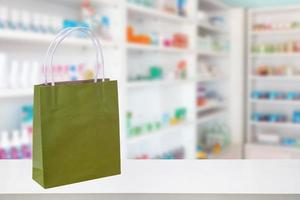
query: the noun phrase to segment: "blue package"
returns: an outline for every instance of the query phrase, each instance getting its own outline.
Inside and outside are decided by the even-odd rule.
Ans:
[[[296,92],[288,92],[287,95],[287,99],[290,100],[294,100],[295,96],[296,96],[295,93]]]
[[[279,92],[273,91],[269,93],[269,99],[272,100],[276,100],[279,94],[277,93]]]
[[[300,123],[300,112],[299,111],[295,111],[293,114],[293,122],[296,123]]]
[[[258,91],[252,91],[251,96],[253,99],[259,99],[260,97],[260,92]]]
[[[108,16],[104,16],[101,18],[101,22],[105,27],[109,27],[110,25],[110,20]]]
[[[281,143],[283,144],[281,145],[292,146],[293,146],[297,144],[297,143],[296,139],[292,138],[283,138]]]

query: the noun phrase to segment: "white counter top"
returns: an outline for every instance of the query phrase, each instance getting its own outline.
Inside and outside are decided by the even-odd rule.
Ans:
[[[292,160],[193,160],[125,160],[122,164],[122,175],[89,181],[80,183],[46,190],[39,186],[36,182],[31,179],[31,161],[0,161],[0,193],[27,193],[31,194],[56,193],[195,193],[251,193],[260,194],[264,193],[275,194],[300,193],[300,161]]]

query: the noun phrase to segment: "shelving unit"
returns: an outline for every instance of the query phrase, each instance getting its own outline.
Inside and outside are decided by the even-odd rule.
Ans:
[[[49,45],[52,40],[53,40],[55,35],[36,33],[25,32],[17,31],[13,31],[1,30],[0,33],[0,41],[8,41],[18,43],[22,42],[21,43],[25,42],[30,43],[41,43]],[[64,43],[64,44],[78,46],[88,46],[93,45],[91,41],[87,39],[71,37],[67,39]],[[117,48],[117,44],[113,42],[109,41],[105,41],[101,40],[102,47],[106,48],[108,47]]]
[[[131,145],[145,141],[146,141],[154,137],[159,137],[167,135],[167,136],[171,134],[176,135],[177,132],[178,134],[178,130],[184,129],[190,127],[190,126],[194,126],[196,124],[193,122],[182,122],[182,123],[164,128],[163,128],[159,130],[153,131],[149,133],[141,135],[142,136],[135,136],[128,138],[128,144]],[[172,135],[171,136],[172,138]]]
[[[170,87],[174,86],[175,87],[182,84],[194,84],[195,81],[193,80],[168,80],[164,81],[158,80],[153,80],[151,81],[131,81],[131,82],[127,84],[128,89],[132,89],[136,88],[136,89],[140,88],[144,89],[146,87]]]
[[[174,14],[170,14],[164,11],[161,11],[157,9],[153,8],[148,8],[142,5],[138,5],[134,3],[127,3],[127,8],[128,12],[133,12],[138,13],[142,15],[146,15],[150,17],[153,17],[159,20],[161,19],[170,21],[174,23],[185,23],[191,21],[193,21],[192,20],[186,17],[178,16]]]
[[[252,46],[262,44],[274,44],[297,40],[297,36],[300,30],[297,28],[288,27],[287,23],[291,23],[297,18],[300,7],[295,7],[291,8],[287,7],[251,9],[248,12],[248,52],[247,93],[247,142],[245,150],[246,154],[246,158],[300,158],[300,153],[299,149],[293,147],[283,146],[283,138],[300,139],[298,134],[300,125],[293,122],[293,112],[300,109],[300,104],[298,100],[277,99],[261,99],[257,98],[253,99],[251,95],[253,91],[263,91],[296,92],[300,90],[299,84],[300,76],[292,74],[286,75],[268,75],[260,76],[254,74],[255,68],[264,65],[274,67],[283,65],[298,68],[300,63],[299,56],[299,52],[295,51],[282,51],[276,50],[272,53],[265,53],[267,50],[262,50],[258,53],[252,53]],[[285,122],[252,121],[252,113],[277,113],[285,115],[287,119]],[[278,144],[271,145],[259,140],[259,134],[268,134],[280,137]],[[264,24],[274,28],[259,29],[252,28]],[[286,23],[285,28],[276,28],[276,24],[281,22]]]
[[[221,13],[225,15],[230,12],[227,6],[217,0],[187,0],[186,10],[187,14],[185,17],[169,13],[160,8],[154,8],[137,5],[125,0],[112,1],[108,0],[91,0],[99,14],[109,14],[111,18],[114,36],[111,41],[101,40],[104,50],[105,62],[107,77],[118,80],[119,88],[119,98],[122,158],[136,158],[134,146],[139,150],[144,147],[155,147],[156,153],[161,155],[173,148],[183,147],[185,152],[185,158],[196,158],[197,128],[202,124],[227,115],[227,102],[208,104],[201,108],[196,108],[197,84],[210,85],[218,85],[222,81],[228,82],[229,76],[225,75],[204,77],[197,72],[197,65],[204,60],[216,61],[225,70],[229,68],[230,52],[223,52],[205,51],[197,49],[197,35],[199,29],[212,36],[226,38],[230,37],[230,28],[215,26],[207,22],[199,21],[196,16],[199,10],[205,10],[210,15]],[[42,64],[46,50],[55,35],[28,32],[0,30],[1,51],[6,52],[10,60],[21,58],[21,60],[37,60]],[[154,111],[162,113],[167,112],[174,112],[174,107],[183,107],[187,109],[187,118],[176,125],[171,125],[158,131],[136,137],[128,137],[127,130],[127,112],[135,106],[139,112],[144,112],[146,118],[151,119]],[[189,44],[187,48],[166,47],[162,45],[147,45],[127,42],[126,33],[126,28],[133,19],[139,22],[149,22],[153,25],[141,27],[144,32],[159,31],[166,32],[167,36],[174,33],[183,33],[187,35]],[[15,105],[32,104],[33,89],[8,89],[0,89],[0,118],[8,118],[0,123],[0,131],[4,129],[12,130],[19,127],[16,123],[12,123],[19,114],[19,110]],[[161,64],[167,72],[169,67],[176,66],[177,61],[184,60],[188,63],[186,78],[169,78],[154,80],[132,80],[128,78],[133,69],[132,62],[142,56],[147,61],[139,63],[140,67],[150,64]],[[62,16],[67,19],[79,19],[79,7],[81,0],[55,0],[50,2],[45,0],[37,2],[35,7],[31,8],[22,1],[18,0],[14,2],[5,2],[8,7],[28,10],[52,15],[48,10],[53,10],[53,14]],[[94,60],[94,50],[90,41],[84,38],[70,37],[62,44],[63,46],[55,56],[55,62],[60,63],[77,61],[79,57],[86,57],[88,61]],[[197,112],[207,111],[211,109],[219,109],[214,113],[197,116]],[[169,29],[164,29],[166,25]]]
[[[11,98],[18,98],[29,97],[33,96],[33,89],[0,89],[0,99]]]
[[[191,50],[187,49],[178,48],[170,47],[165,47],[153,45],[134,44],[133,44],[127,44],[127,49],[131,50],[140,51],[149,51],[165,53],[184,53],[191,52]]]
[[[18,76],[16,79],[21,79],[21,74],[23,67],[22,63],[26,61],[30,63],[28,75],[28,80],[33,70],[31,64],[36,61],[41,68],[47,49],[51,41],[54,39],[55,35],[49,33],[39,33],[31,31],[21,31],[20,28],[13,30],[6,28],[4,29],[0,28],[0,40],[1,46],[0,53],[4,53],[6,56],[7,73],[11,71],[12,60],[19,63]],[[124,43],[123,38],[123,24],[120,19],[124,19],[123,12],[123,3],[120,1],[92,0],[92,3],[95,7],[99,17],[104,15],[108,16],[111,24],[111,32],[112,40],[104,40],[100,38],[104,53],[105,61],[106,75],[110,78],[119,80],[119,85],[123,85],[121,75],[123,59],[122,43]],[[19,16],[24,11],[28,11],[30,16],[30,23],[32,23],[34,14],[40,17],[40,26],[45,23],[41,18],[47,15],[48,19],[48,26],[54,16],[58,16],[61,24],[63,19],[80,20],[80,8],[81,0],[67,0],[39,1],[29,0],[25,1],[18,0],[14,1],[1,1],[1,5],[7,8],[10,17],[13,9],[19,11]],[[22,129],[22,110],[23,106],[33,105],[33,87],[28,85],[28,87],[22,86],[18,83],[19,88],[12,87],[9,82],[7,88],[0,88],[0,133],[5,130],[10,133],[14,130],[18,130]],[[93,67],[95,58],[95,51],[92,43],[89,39],[76,36],[70,36],[62,43],[55,55],[54,64],[58,63],[62,65],[68,64],[77,65],[83,63],[88,67]],[[120,108],[122,105],[123,86],[119,87],[120,101]],[[43,77],[40,78],[42,83]]]
[[[230,42],[229,10],[228,7],[219,1],[200,0],[198,3],[197,10],[202,16],[206,16],[204,19],[200,18],[196,21],[197,31],[197,36],[202,39],[198,39],[201,43],[209,37],[210,44],[202,45],[197,47],[196,51],[197,61],[197,68],[203,67],[203,65],[211,65],[219,71],[224,73],[208,77],[203,74],[203,69],[198,70],[197,74],[200,78],[197,79],[197,88],[200,87],[208,91],[212,91],[219,95],[229,97],[229,94],[224,93],[227,84],[229,84],[229,74],[225,74],[230,68],[230,50],[220,50],[214,49],[213,44],[217,41],[221,43]],[[208,134],[202,132],[203,127],[210,124],[219,122],[221,120],[227,125],[229,124],[229,120],[225,120],[228,115],[228,99],[221,101],[208,99],[206,104],[201,106],[197,107],[197,136],[198,148],[209,148],[207,147],[203,147],[199,145],[200,138],[204,137],[203,134]],[[212,20],[214,16],[217,16],[224,21],[220,24],[214,24]],[[207,152],[207,158],[218,158],[218,156],[223,157],[222,153],[213,156],[209,156],[211,152]],[[206,49],[208,45],[211,45],[210,49]],[[226,155],[225,149],[221,151]]]
[[[193,74],[195,60],[195,54],[193,45],[194,37],[194,32],[195,25],[193,20],[195,4],[196,2],[188,0],[186,6],[187,16],[182,16],[168,13],[158,6],[157,8],[148,7],[130,2],[126,2],[127,24],[141,22],[148,24],[153,24],[152,30],[151,27],[144,28],[149,32],[158,32],[163,35],[167,33],[170,34],[177,32],[187,34],[188,38],[189,47],[185,48],[165,47],[161,44],[157,45],[146,45],[126,42],[127,57],[126,78],[130,73],[134,72],[133,65],[133,60],[138,60],[141,55],[145,59],[139,63],[139,69],[150,64],[149,59],[154,63],[162,64],[169,60],[176,60],[180,57],[188,62],[188,77],[185,79],[168,79],[164,78],[161,80],[127,80],[126,85],[127,91],[127,108],[133,108],[133,113],[143,112],[143,118],[151,118],[154,114],[153,110],[163,115],[165,109],[160,107],[171,100],[174,105],[180,105],[187,108],[187,119],[177,125],[171,125],[167,128],[163,128],[153,133],[143,133],[142,135],[134,137],[127,136],[126,141],[126,151],[127,157],[132,158],[140,156],[141,152],[152,157],[165,154],[166,152],[179,147],[184,148],[185,158],[194,158],[195,153],[194,144],[195,123],[192,123],[195,119],[193,114],[195,109],[192,100],[194,98],[195,78],[189,74]],[[147,96],[153,99],[151,104],[147,104]],[[166,68],[169,63],[162,67],[164,72],[169,73]],[[170,30],[163,30],[164,25],[169,27]],[[184,95],[190,97],[191,99],[183,99]],[[135,109],[132,104],[141,108]],[[156,148],[148,149],[148,147],[156,146]],[[172,101],[168,96],[175,97]],[[142,23],[136,26],[143,27]],[[144,97],[139,99],[139,95]]]

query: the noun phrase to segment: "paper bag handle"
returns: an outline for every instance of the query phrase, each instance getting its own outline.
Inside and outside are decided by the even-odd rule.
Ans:
[[[104,61],[103,54],[100,41],[99,41],[95,35],[90,29],[82,27],[75,27],[73,28],[68,28],[64,29],[58,33],[54,40],[53,40],[48,48],[44,64],[45,82],[46,86],[48,84],[47,75],[48,70],[47,69],[50,65],[51,71],[51,85],[54,86],[55,84],[54,80],[53,65],[53,57],[56,50],[59,44],[66,38],[74,31],[80,31],[88,35],[89,37],[92,41],[97,51],[96,58],[96,67],[95,65],[96,71],[94,79],[94,82],[98,82],[97,81],[99,74],[99,66],[101,65],[102,69],[103,80],[105,80],[104,67]],[[99,56],[101,58],[101,62],[100,64]]]

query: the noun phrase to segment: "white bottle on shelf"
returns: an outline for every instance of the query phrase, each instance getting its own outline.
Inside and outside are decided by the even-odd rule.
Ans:
[[[25,10],[22,10],[21,13],[21,19],[22,29],[23,31],[27,31],[30,30],[31,26],[32,26],[31,23],[30,15],[29,11]]]
[[[0,29],[2,29],[7,28],[8,24],[8,11],[7,7],[3,6],[0,6]]]
[[[10,28],[14,29],[12,30],[21,29],[21,20],[20,11],[17,9],[12,9],[10,14],[11,20],[10,19],[11,23],[11,27]]]
[[[52,33],[56,34],[57,32],[63,28],[63,20],[62,18],[58,16],[53,16],[55,17],[51,17],[50,22],[51,20],[50,24],[51,22],[51,27]]]
[[[1,138],[0,143],[0,149],[1,155],[0,159],[10,159],[11,157],[11,145],[9,139],[9,133],[6,131],[2,131],[0,134]]]
[[[30,62],[28,61],[23,61],[22,66],[21,73],[20,84],[21,88],[28,88],[29,86],[29,81],[30,77],[29,74],[30,66]]]
[[[21,154],[23,159],[26,159],[31,158],[31,144],[28,131],[25,129],[23,129],[21,133],[21,140],[20,138],[21,144]]]
[[[6,59],[6,54],[2,53],[0,53],[0,88],[6,88],[7,86],[7,82],[6,78],[7,74],[6,61],[7,57]]]
[[[41,22],[42,24],[42,28],[44,32],[48,34],[49,33],[51,32],[51,24],[50,17],[47,15],[42,15],[41,18],[42,16]]]
[[[11,158],[14,159],[20,159],[21,157],[21,145],[20,134],[19,130],[13,130],[12,134],[11,143]]]
[[[34,32],[43,32],[41,19],[41,15],[38,13],[33,13],[33,20],[32,18],[33,22],[33,28],[32,28]]]
[[[19,81],[18,81],[20,78],[19,65],[18,61],[14,60],[15,61],[12,61],[10,74],[9,75],[9,83],[10,87],[15,89],[19,87]]]

